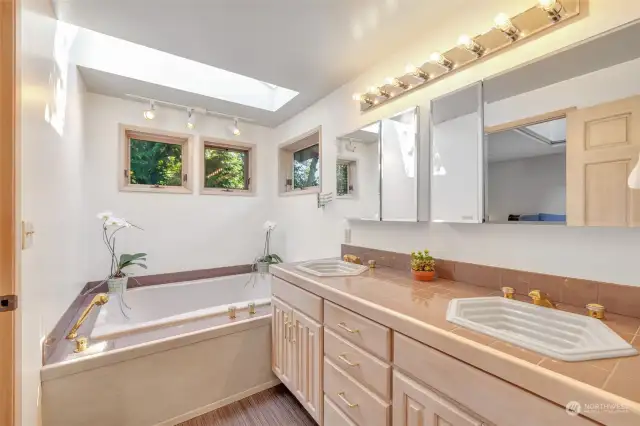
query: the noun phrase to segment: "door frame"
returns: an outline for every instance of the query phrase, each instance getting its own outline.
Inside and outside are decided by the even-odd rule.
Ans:
[[[12,294],[18,295],[19,261],[20,249],[18,245],[19,195],[19,125],[18,115],[19,109],[17,87],[17,40],[18,0],[0,0],[0,296]],[[20,376],[17,371],[20,344],[19,333],[20,319],[16,311],[0,313],[0,334],[2,341],[0,348],[0,425],[20,425],[19,404]]]

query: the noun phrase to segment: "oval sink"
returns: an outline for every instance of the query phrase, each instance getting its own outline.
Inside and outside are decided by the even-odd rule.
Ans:
[[[449,304],[446,317],[448,321],[474,331],[490,336],[555,359],[566,361],[580,361],[637,355],[638,351],[601,321],[590,317],[534,305],[501,297],[477,298],[452,299]]]
[[[327,277],[344,276],[351,276],[360,274],[368,269],[368,267],[363,265],[355,264],[336,259],[330,259],[326,260],[317,260],[305,262],[297,266],[297,269],[303,272],[317,276]]]

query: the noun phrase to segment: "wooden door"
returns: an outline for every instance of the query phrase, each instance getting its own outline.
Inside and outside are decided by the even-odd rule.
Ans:
[[[601,226],[634,227],[640,225],[640,190],[629,189],[627,183],[628,176],[637,162],[640,151],[640,96],[573,111],[567,113],[567,224],[573,226]]]
[[[412,380],[400,373],[394,371],[393,392],[393,426],[482,426],[483,422],[467,413],[434,392]]]
[[[16,181],[17,148],[15,127],[17,109],[15,91],[15,28],[16,10],[15,0],[0,0],[0,166],[0,301],[4,296],[16,294],[16,225]],[[16,315],[13,311],[0,312],[0,425],[13,426],[15,421],[15,399],[16,379],[15,375]],[[5,299],[0,304],[0,309],[9,302]]]
[[[294,309],[293,342],[295,354],[294,371],[293,376],[294,380],[293,391],[298,399],[317,422],[322,425],[323,390],[322,383],[322,365],[323,351],[322,326],[310,318]]]
[[[294,356],[293,350],[292,335],[293,309],[276,297],[272,297],[272,370],[277,377],[292,391]]]

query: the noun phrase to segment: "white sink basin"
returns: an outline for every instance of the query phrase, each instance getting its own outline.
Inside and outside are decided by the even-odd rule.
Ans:
[[[329,260],[316,260],[303,263],[297,266],[297,269],[306,273],[318,276],[326,277],[341,276],[352,276],[361,274],[369,268],[366,266],[355,264],[336,259],[331,259]]]
[[[446,319],[453,323],[474,331],[485,334],[558,360],[569,361],[580,361],[636,355],[638,352],[600,320],[586,316],[566,312],[499,297],[453,299],[449,304]]]

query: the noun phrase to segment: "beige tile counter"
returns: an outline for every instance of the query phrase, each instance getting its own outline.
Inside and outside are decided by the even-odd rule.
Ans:
[[[594,408],[582,414],[605,425],[640,425],[640,356],[624,358],[577,362],[557,361],[484,335],[473,332],[446,321],[446,312],[450,299],[499,295],[495,290],[453,281],[439,279],[429,283],[415,282],[409,273],[382,267],[354,277],[316,277],[298,271],[293,264],[284,264],[271,267],[273,275],[294,284],[323,298],[361,314],[394,330],[562,406],[573,400]],[[640,320],[610,313],[604,322],[613,330],[640,350]],[[557,308],[582,314],[579,308],[561,304]]]

